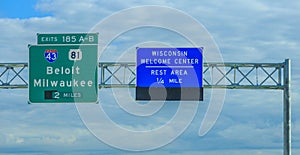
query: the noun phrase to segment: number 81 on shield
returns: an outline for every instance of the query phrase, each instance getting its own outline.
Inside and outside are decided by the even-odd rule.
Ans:
[[[69,52],[68,56],[69,60],[73,61],[77,61],[82,59],[82,51],[79,49],[70,49]]]

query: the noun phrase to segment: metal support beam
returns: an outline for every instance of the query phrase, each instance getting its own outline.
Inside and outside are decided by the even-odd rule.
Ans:
[[[27,78],[25,77],[28,77],[26,73],[26,72],[28,68],[28,64],[26,63],[0,63],[0,89],[2,88],[6,89],[23,88],[27,88],[28,86]]]
[[[285,60],[284,71],[284,85],[283,98],[284,102],[283,107],[284,112],[283,115],[283,122],[284,146],[284,155],[291,155],[291,99],[290,92],[291,82],[290,84],[291,78],[291,66],[290,68],[291,63],[289,59],[287,59]]]
[[[286,65],[285,61],[284,63],[204,63],[203,74],[203,84],[204,88],[213,88],[236,89],[284,89],[285,85],[283,79],[284,68]],[[126,87],[135,87],[135,75],[136,77],[135,68],[135,63],[123,63],[105,62],[103,63],[99,63],[100,80],[99,84],[99,88],[106,88],[117,87],[121,88]],[[28,88],[28,63],[0,63],[0,88],[10,89],[19,88]],[[224,84],[224,80],[226,84]]]

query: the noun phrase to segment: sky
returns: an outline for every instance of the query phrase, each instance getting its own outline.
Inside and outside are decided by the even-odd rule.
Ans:
[[[172,18],[178,28],[184,32],[189,30],[198,31],[179,16],[183,14],[193,18],[204,26],[211,36],[218,47],[222,58],[224,62],[254,62],[281,63],[287,58],[291,59],[292,75],[292,154],[300,154],[300,88],[296,86],[300,85],[300,39],[298,34],[300,25],[300,2],[283,0],[274,2],[255,0],[225,0],[221,2],[215,0],[193,1],[166,0],[140,1],[131,0],[125,1],[118,0],[114,1],[90,0],[73,2],[69,0],[1,0],[0,5],[0,63],[17,62],[28,62],[28,44],[36,44],[36,33],[65,33],[99,31],[99,49],[105,48],[98,61],[114,62],[119,61],[135,61],[134,48],[138,45],[145,45],[153,43],[176,46],[188,46],[187,39],[169,29],[148,27],[130,29],[109,38],[119,28],[137,22],[146,22],[148,14],[160,13],[161,9],[131,15],[135,18],[120,18],[111,25],[104,25],[107,21],[125,9],[148,5],[163,6],[180,11],[176,17],[167,17],[165,22]],[[36,155],[45,154],[170,154],[194,154],[223,155],[248,154],[255,155],[282,154],[283,139],[282,132],[282,122],[283,116],[282,103],[283,99],[281,90],[226,90],[223,108],[214,126],[203,136],[198,136],[199,127],[209,106],[209,99],[214,97],[211,90],[204,90],[205,100],[199,103],[195,111],[193,104],[165,103],[160,103],[156,105],[143,105],[139,112],[145,116],[134,116],[120,107],[120,103],[131,105],[130,95],[134,94],[134,89],[99,89],[99,104],[92,106],[102,107],[112,121],[119,125],[131,131],[150,131],[163,125],[173,118],[178,108],[185,108],[183,112],[190,113],[195,112],[195,115],[186,128],[183,133],[168,143],[158,148],[140,152],[124,150],[100,140],[101,136],[124,141],[135,139],[135,135],[116,137],[118,131],[110,128],[104,118],[95,113],[96,123],[104,135],[97,136],[98,131],[89,131],[74,104],[27,104],[28,98],[28,89],[0,89],[0,154],[32,154]],[[147,144],[161,143],[164,139],[154,135],[137,146],[143,147]],[[177,126],[168,126],[162,134],[167,136],[177,132]],[[146,117],[144,108],[154,109],[161,105],[160,109],[153,115]],[[181,125],[187,123],[183,119],[175,123]],[[108,46],[101,46],[108,42]]]

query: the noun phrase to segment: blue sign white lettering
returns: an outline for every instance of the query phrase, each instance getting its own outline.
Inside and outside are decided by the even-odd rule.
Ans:
[[[45,49],[44,55],[45,59],[49,62],[51,62],[49,63],[55,62],[58,57],[58,51],[55,49],[47,49],[46,51]]]
[[[203,50],[202,48],[137,48],[137,83],[137,87],[168,87],[172,88],[189,87],[199,88],[202,87],[202,78],[203,58],[202,54]]]

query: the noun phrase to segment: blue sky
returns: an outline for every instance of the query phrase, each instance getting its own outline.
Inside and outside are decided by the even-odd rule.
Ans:
[[[0,17],[3,18],[21,18],[21,19],[33,17],[42,17],[48,15],[50,15],[42,12],[42,11],[37,9],[36,6],[37,1],[35,0],[30,0],[24,1],[20,0],[12,1],[8,1],[4,0],[6,1],[1,1],[0,12]]]
[[[66,0],[38,0],[22,1],[6,0],[0,2],[0,62],[28,62],[28,51],[27,44],[36,44],[36,33],[43,32],[88,32],[97,24],[118,11],[136,6],[147,5],[157,5],[171,7],[182,11],[199,21],[211,34],[219,48],[225,62],[283,62],[285,58],[290,58],[292,62],[292,130],[293,154],[300,154],[300,105],[300,89],[296,86],[300,85],[300,39],[298,34],[300,25],[300,2],[287,0],[272,2],[247,0],[243,1],[233,0],[217,1],[213,0],[197,1],[170,1],[166,0],[140,1],[123,1],[119,0],[112,2],[97,0],[78,1],[74,2]],[[189,126],[183,134],[167,145],[155,150],[135,153],[114,148],[98,140],[85,126],[81,120],[74,104],[64,105],[27,105],[28,93],[27,89],[5,90],[0,88],[0,154],[121,154],[197,154],[201,153],[210,155],[221,154],[282,154],[282,92],[278,90],[227,90],[224,104],[221,114],[213,128],[203,137],[198,137],[198,131],[208,105],[208,101],[199,104],[196,115]],[[174,45],[185,45],[186,41],[176,34],[163,29],[142,28],[130,31],[120,35],[111,43],[100,59],[102,61],[118,61],[119,59],[127,61],[134,61],[134,52],[130,52],[139,42],[153,41],[162,42]],[[116,102],[112,100],[114,93],[111,89],[103,89],[99,91],[100,103],[111,119],[126,128],[134,130],[141,130],[158,127],[168,121],[176,111],[178,103],[171,105],[164,105],[158,113],[152,117],[134,117],[126,113]],[[127,95],[121,90],[114,90],[121,95],[121,100]],[[116,23],[121,25],[133,19],[123,19]],[[105,40],[105,36],[100,35],[100,43]],[[184,24],[179,21],[183,29],[193,29],[184,27]],[[206,90],[204,94],[209,94],[211,90]],[[132,94],[134,90],[126,90]],[[153,136],[153,143],[157,142]],[[103,128],[107,127],[103,123]]]

